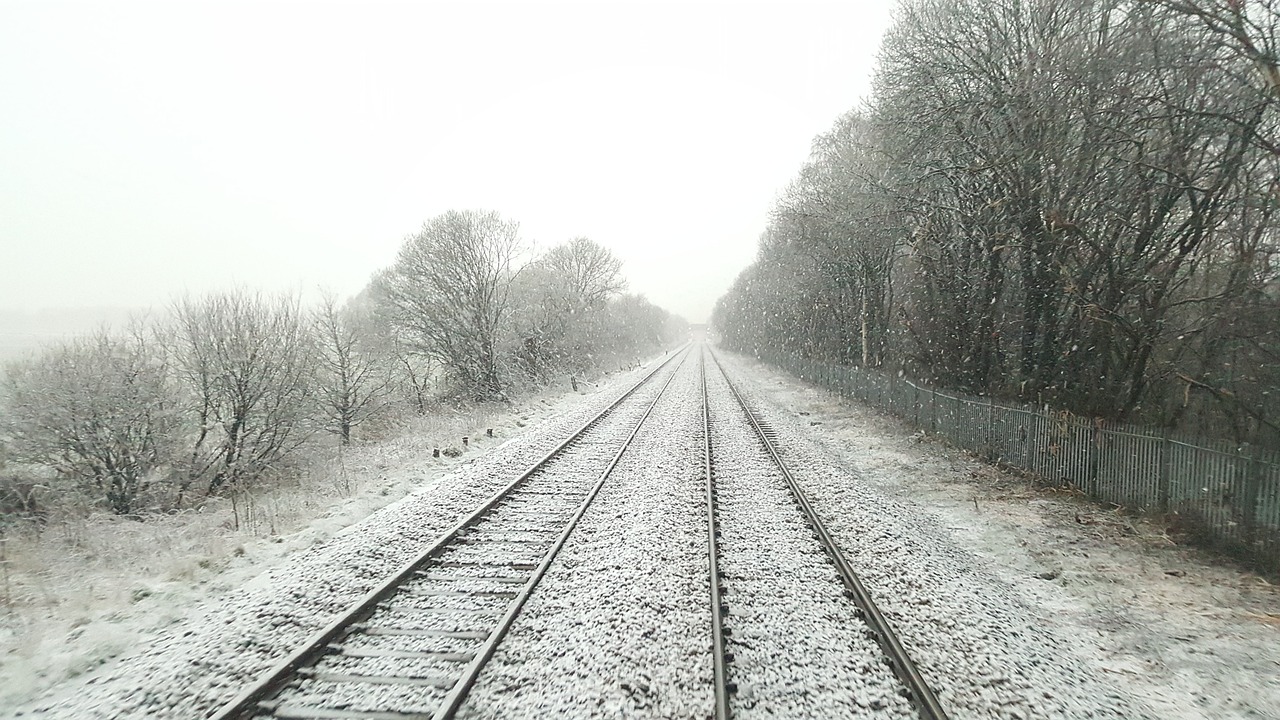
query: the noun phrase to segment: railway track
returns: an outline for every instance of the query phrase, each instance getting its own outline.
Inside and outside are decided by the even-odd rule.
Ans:
[[[536,586],[688,357],[688,350],[663,362],[566,440],[439,538],[220,710],[210,720],[280,719],[349,720],[440,720],[453,717]],[[882,649],[885,664],[901,684],[898,689],[923,720],[944,720],[947,715],[822,524],[782,458],[774,433],[754,412],[707,348],[699,358],[712,617],[714,717],[724,720],[732,716],[739,680],[758,681],[736,668],[733,657],[753,630],[746,619],[731,612],[744,590],[739,578],[722,573],[720,499],[726,492],[716,468],[713,419],[724,424],[731,414],[746,425],[774,464],[800,514],[843,585],[843,593],[855,606],[848,614],[866,623],[866,632]],[[718,391],[720,405],[734,409],[713,409],[707,379],[713,368],[724,387]],[[755,548],[762,561],[768,563],[768,548]]]
[[[285,719],[332,720],[440,720],[453,717],[533,590],[689,355],[689,350],[673,354],[561,444],[448,531],[217,712],[210,720]],[[626,435],[620,447],[615,438]]]
[[[854,613],[866,626],[866,631],[879,647],[885,664],[901,684],[899,690],[922,720],[946,720],[948,716],[886,619],[822,522],[784,461],[776,435],[751,407],[709,349],[704,349],[700,361],[702,372],[702,399],[707,510],[715,697],[714,718],[726,720],[732,715],[732,699],[736,691],[734,665],[735,652],[745,645],[735,638],[752,628],[740,626],[730,612],[737,594],[729,595],[736,578],[727,578],[722,569],[721,489],[717,482],[711,403],[707,380],[707,354],[737,408],[723,414],[739,412],[785,484],[786,489],[842,584],[844,596],[855,605]],[[768,551],[758,547],[757,552]]]

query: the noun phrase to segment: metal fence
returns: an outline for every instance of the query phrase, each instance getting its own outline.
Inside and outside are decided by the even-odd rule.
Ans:
[[[798,376],[886,410],[927,431],[994,462],[1029,472],[1046,484],[1075,487],[1095,500],[1138,511],[1163,515],[1203,543],[1240,557],[1269,573],[1280,573],[1280,450],[1186,437],[1141,427],[1097,421],[1026,405],[1012,405],[981,398],[941,392],[885,373],[827,364],[779,354],[764,359]]]

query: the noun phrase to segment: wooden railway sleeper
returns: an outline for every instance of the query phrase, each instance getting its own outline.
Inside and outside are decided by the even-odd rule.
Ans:
[[[327,648],[333,654],[345,657],[362,658],[390,658],[436,660],[443,662],[470,662],[474,657],[476,653],[455,651],[407,650],[401,650],[389,648],[356,648],[341,644],[335,644]]]
[[[319,682],[379,685],[400,685],[430,687],[447,690],[455,685],[458,678],[444,675],[413,675],[401,676],[379,675],[368,675],[320,670],[313,667],[305,667],[298,670],[297,675],[302,678],[309,679]]]
[[[509,590],[451,590],[435,588],[407,587],[402,590],[407,594],[416,596],[453,597],[490,597],[504,599],[514,598],[517,592]]]

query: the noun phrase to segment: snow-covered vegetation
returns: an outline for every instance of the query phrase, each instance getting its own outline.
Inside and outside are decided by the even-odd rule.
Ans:
[[[310,310],[293,297],[272,297],[241,290],[177,299],[168,316],[132,324],[125,333],[106,330],[53,345],[7,366],[0,394],[0,458],[3,462],[3,511],[35,518],[72,508],[107,509],[119,515],[198,508],[207,497],[240,497],[289,481],[296,474],[290,460],[330,435],[343,444],[376,438],[443,403],[502,400],[525,389],[637,358],[683,338],[682,322],[638,297],[622,296],[621,264],[600,245],[579,237],[534,258],[525,257],[515,226],[494,213],[450,212],[425,224],[421,232],[407,239],[397,263],[374,278],[367,291],[342,307],[330,296]]]
[[[754,263],[718,305],[713,321],[726,345],[749,352],[780,348],[825,361],[889,369],[963,392],[1023,400],[1097,418],[1141,423],[1265,446],[1280,445],[1280,256],[1276,216],[1280,158],[1276,150],[1280,11],[1273,2],[1054,0],[904,0],[882,47],[873,98],[814,141],[810,160],[778,202]]]
[[[95,655],[111,656],[123,641],[101,627],[101,620],[128,615],[135,604],[155,593],[183,593],[214,578],[256,538],[296,532],[355,496],[366,513],[409,489],[376,487],[379,449],[430,442],[444,464],[487,437],[491,418],[552,383],[562,392],[684,339],[684,323],[638,297],[624,295],[620,263],[600,245],[580,237],[537,256],[524,250],[511,224],[491,213],[452,212],[428,222],[419,234],[408,239],[397,263],[373,279],[368,290],[345,304],[327,296],[314,308],[297,299],[240,290],[176,299],[168,314],[50,344],[5,366],[0,383],[0,593],[5,663],[20,657],[45,679],[14,682],[19,688],[82,672]],[[95,627],[94,650],[66,665],[28,662],[83,626]]]

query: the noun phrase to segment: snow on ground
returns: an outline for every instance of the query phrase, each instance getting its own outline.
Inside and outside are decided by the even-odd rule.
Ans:
[[[710,605],[706,553],[706,532],[700,466],[689,461],[699,453],[700,398],[694,394],[698,376],[695,350],[668,389],[582,519],[473,688],[460,717],[470,718],[561,717],[584,718],[699,718],[711,707]]]
[[[513,531],[527,534],[532,528],[559,530],[587,495],[626,436],[658,394],[661,378],[671,376],[669,367],[597,423],[485,518],[466,532],[466,542],[455,543],[438,556],[431,575],[467,576],[473,588],[496,574],[505,575],[504,563],[537,565],[555,540],[555,534],[511,541]],[[341,639],[340,644],[374,650],[444,649],[455,652],[477,652],[480,643],[473,639],[449,638],[451,647],[440,647],[442,638],[414,636],[412,630],[427,628],[452,631],[486,631],[507,608],[508,598],[443,597],[434,592],[461,590],[455,581],[415,576],[384,601],[364,622],[390,631],[410,629],[410,634],[356,635]],[[310,707],[337,707],[348,711],[434,713],[444,701],[449,686],[355,683],[321,677],[304,680],[273,698],[289,710],[289,717],[309,717]],[[356,654],[325,657],[313,667],[320,674],[337,670],[362,675],[399,675],[406,671],[404,658],[360,657]],[[462,665],[439,658],[418,659],[414,663],[426,676],[457,677]],[[490,589],[515,589],[490,584]]]
[[[954,548],[947,554],[964,559],[973,575],[992,578],[1010,594],[1006,607],[1033,620],[1063,643],[1060,654],[1072,656],[1090,676],[1107,678],[1159,717],[1169,719],[1280,718],[1280,589],[1255,574],[1233,567],[1230,562],[1174,543],[1152,522],[1125,517],[1075,496],[1033,487],[1026,479],[999,470],[960,451],[924,437],[893,418],[749,360],[720,353],[732,359],[732,371],[751,381],[751,394],[774,408],[775,426],[808,439],[816,454],[824,455],[832,486],[808,482],[814,503],[826,516],[842,503],[865,504],[846,489],[879,497],[873,504],[897,512],[903,524],[914,525],[913,544],[924,536]],[[838,516],[828,519],[853,548],[878,535]],[[963,619],[957,618],[956,632],[964,630]]]
[[[781,435],[805,441],[788,452],[804,485],[890,618],[900,621],[926,673],[946,678],[936,686],[956,717],[1051,717],[1280,718],[1280,595],[1262,579],[1172,544],[1150,524],[1124,518],[1073,497],[1043,491],[906,429],[899,422],[739,358],[729,363]],[[0,701],[0,716],[61,718],[200,718],[291,645],[295,644],[542,453],[622,389],[616,384],[553,413],[537,431],[506,439],[536,419],[526,410],[494,423],[502,449],[466,455],[461,465],[430,459],[430,443],[412,439],[348,456],[348,470],[391,498],[411,486],[414,493],[353,526],[365,507],[336,506],[330,516],[277,542],[249,542],[219,575],[215,565],[139,598],[118,620],[133,654],[102,664],[20,706]],[[696,464],[697,403],[687,392],[658,407],[638,452],[623,461],[547,575],[474,691],[467,711],[476,718],[535,715],[701,717],[710,707],[709,609],[700,469]],[[920,591],[939,587],[948,593],[927,600]],[[14,676],[10,649],[3,682]],[[1015,628],[1019,637],[997,636],[1001,628]],[[58,653],[54,637],[41,647]]]
[[[264,670],[281,646],[300,642],[329,615],[342,608],[468,510],[541,455],[638,378],[642,370],[624,373],[600,386],[581,384],[580,395],[544,394],[520,401],[514,410],[487,419],[496,439],[476,437],[460,461],[430,457],[437,440],[428,432],[349,452],[338,476],[358,476],[353,484],[370,488],[345,502],[337,503],[300,531],[267,539],[242,539],[231,549],[221,542],[199,551],[226,553],[179,577],[158,577],[142,572],[130,577],[126,569],[95,575],[114,585],[137,589],[115,610],[97,618],[121,590],[83,609],[87,616],[64,635],[62,623],[35,616],[7,635],[0,674],[0,717],[122,718],[139,716],[189,718],[208,713],[251,674]]]
[[[708,396],[710,408],[713,472],[716,479],[721,563],[728,615],[724,620],[728,651],[735,657],[727,669],[728,679],[738,686],[728,701],[733,716],[739,720],[776,717],[868,718],[905,719],[919,716],[900,692],[901,685],[885,663],[881,651],[858,618],[856,605],[844,595],[844,586],[787,487],[782,474],[757,437],[714,363],[708,361]]]

